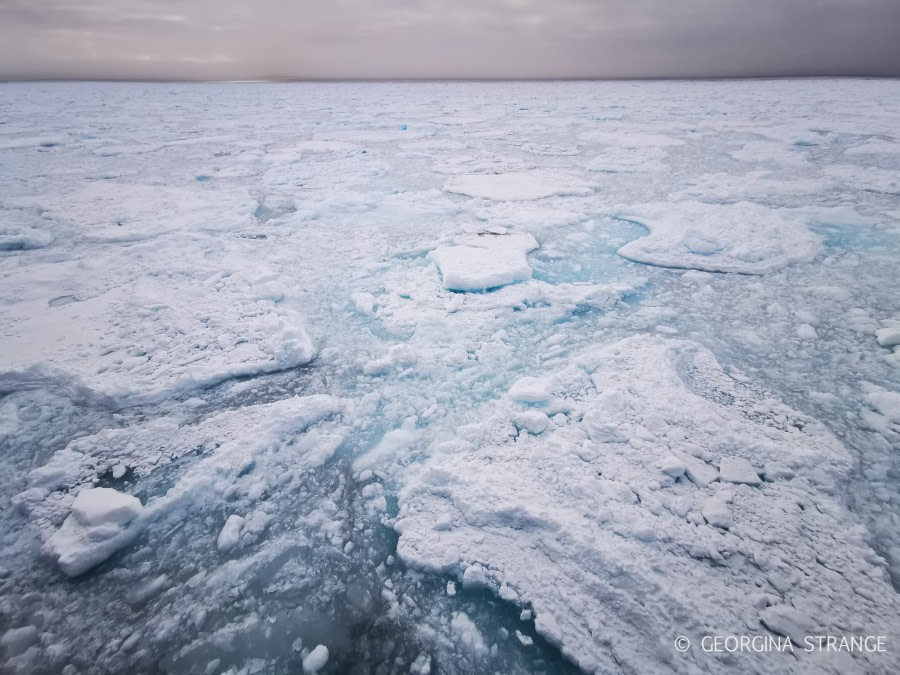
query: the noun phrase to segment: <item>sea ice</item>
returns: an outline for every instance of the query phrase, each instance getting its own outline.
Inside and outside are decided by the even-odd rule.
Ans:
[[[142,503],[136,498],[109,488],[91,488],[82,490],[73,502],[71,513],[57,532],[47,540],[45,549],[64,573],[71,577],[78,576],[102,563],[117,551],[131,543],[141,531],[137,524],[128,525],[142,513]]]
[[[650,204],[616,208],[615,216],[644,224],[650,231],[649,235],[629,243],[619,249],[619,254],[635,261],[662,266],[718,272],[735,272],[747,274],[766,274],[792,263],[811,261],[820,250],[820,242],[802,220],[757,204],[742,202],[729,205],[715,205],[692,201]]]
[[[473,237],[457,237],[455,245],[438,247],[428,254],[440,271],[443,286],[448,290],[461,291],[481,291],[531,279],[532,272],[525,255],[539,246],[531,235],[483,233]]]
[[[499,594],[505,585],[536,610],[535,629],[588,672],[611,670],[625,648],[629,663],[642,670],[653,669],[657,656],[637,635],[671,633],[673,614],[698,617],[707,630],[728,634],[746,629],[743,617],[757,614],[748,599],[774,569],[805,574],[806,590],[787,590],[787,597],[817,597],[817,614],[830,624],[856,614],[847,598],[854,597],[863,578],[882,618],[892,615],[892,596],[858,533],[844,526],[848,514],[830,494],[851,463],[846,450],[825,427],[727,375],[708,351],[689,341],[637,335],[603,347],[586,348],[552,373],[553,389],[577,420],[591,411],[631,434],[611,443],[595,444],[579,424],[551,428],[539,436],[524,434],[509,438],[505,420],[515,419],[521,404],[511,395],[486,404],[466,428],[464,437],[481,438],[479,448],[453,451],[433,446],[424,465],[407,466],[395,528],[400,535],[398,553],[409,566],[464,579],[476,576]],[[724,492],[716,479],[753,481],[733,443],[741,442],[761,464],[788,461],[797,474],[815,476],[815,481],[772,477],[765,491],[734,487]],[[814,559],[827,538],[828,546],[856,551],[853,579],[835,577]],[[450,531],[432,528],[437,513],[446,511],[449,503],[462,514]],[[669,466],[677,476],[679,460],[693,479],[661,481],[659,466]],[[539,380],[522,383],[522,391],[541,391],[533,398],[546,399],[548,387]],[[801,494],[814,494],[820,509],[796,509]],[[796,426],[774,427],[766,422],[778,419],[797,420]],[[773,528],[799,533],[788,537],[773,536]],[[731,443],[714,441],[725,428]],[[802,524],[812,517],[817,523],[815,532]],[[718,459],[724,478],[709,462]],[[793,556],[799,550],[808,551],[810,558]],[[612,578],[602,570],[621,570]],[[708,574],[710,563],[721,573]]]
[[[327,664],[329,657],[329,652],[327,647],[323,645],[317,645],[303,660],[303,672],[312,675],[318,672]]]
[[[499,201],[535,200],[556,195],[589,195],[594,191],[587,183],[571,175],[562,172],[545,170],[520,172],[473,174],[456,176],[445,183],[444,191]]]
[[[698,648],[704,635],[881,634],[900,618],[900,490],[896,482],[900,378],[895,285],[900,230],[894,81],[844,81],[332,84],[12,83],[0,97],[0,456],[0,502],[7,505],[0,554],[3,669],[12,672],[281,672],[316,667],[321,671],[490,672],[900,672],[897,653],[714,653]],[[680,634],[695,645],[686,655],[671,646]]]
[[[757,485],[761,482],[757,471],[749,461],[740,457],[723,457],[720,463],[719,470],[719,477],[721,481],[733,483],[740,483],[752,485]]]

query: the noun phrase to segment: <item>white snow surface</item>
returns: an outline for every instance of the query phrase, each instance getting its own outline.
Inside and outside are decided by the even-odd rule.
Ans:
[[[444,186],[444,191],[475,197],[482,197],[497,201],[522,201],[539,199],[557,195],[580,195],[589,194],[593,191],[587,183],[567,173],[544,170],[538,170],[527,172],[511,172],[492,174],[468,174],[455,177],[449,180]]]
[[[495,288],[530,279],[533,272],[526,259],[526,254],[539,247],[532,235],[483,233],[477,236],[459,239],[451,246],[441,246],[428,254],[439,269],[444,288],[455,291],[477,291]]]
[[[724,82],[385,83],[7,83],[0,90],[0,499],[0,670],[7,672],[385,672],[900,673],[900,438],[900,347],[896,276],[900,254],[899,84],[895,81],[842,79]],[[801,640],[807,635],[886,635],[887,652],[724,653],[700,647],[710,634]],[[686,654],[675,649],[678,635],[691,639]]]
[[[398,553],[407,564],[464,579],[474,564],[494,589],[506,584],[536,611],[535,628],[587,671],[609,672],[624,655],[639,671],[653,670],[656,655],[639,647],[648,635],[675,636],[686,627],[673,628],[671,616],[682,616],[713,634],[738,634],[758,618],[754,599],[768,588],[777,604],[803,600],[825,635],[852,619],[872,632],[892,621],[896,607],[893,595],[879,596],[883,578],[860,531],[844,527],[848,514],[831,495],[852,462],[847,451],[823,425],[730,378],[707,350],[692,342],[639,336],[576,353],[552,377],[559,399],[544,406],[565,412],[568,423],[538,438],[524,433],[510,439],[505,429],[521,404],[500,399],[476,414],[480,422],[457,429],[457,445],[435,444],[426,463],[410,468],[400,498]],[[753,459],[766,467],[766,489],[712,482],[703,487],[664,475],[657,465],[667,454],[710,465]],[[591,442],[584,420],[595,413],[625,431],[621,442]],[[766,579],[773,574],[802,576],[802,585],[778,592]],[[843,600],[857,592],[866,598],[867,617],[858,616]],[[451,530],[431,528],[436,511],[456,513]],[[843,575],[834,574],[828,556],[840,556]],[[799,539],[791,534],[800,528],[823,533]],[[812,498],[820,507],[814,512],[796,506]]]

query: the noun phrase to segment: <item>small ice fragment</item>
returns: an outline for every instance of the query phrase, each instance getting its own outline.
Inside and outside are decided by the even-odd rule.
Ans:
[[[419,654],[410,666],[410,675],[430,675],[431,671],[431,657],[424,652]]]
[[[529,646],[533,645],[533,639],[529,636],[525,635],[518,630],[515,630],[516,636],[520,643],[525,646]]]
[[[142,509],[141,501],[133,496],[125,494],[113,489],[100,487],[82,490],[75,499],[72,505],[72,513],[83,526],[92,526],[108,524],[122,525],[129,522],[138,516]]]
[[[462,581],[464,589],[481,588],[490,588],[490,583],[483,567],[477,563],[468,567],[464,572]]]
[[[131,524],[142,512],[141,502],[137,498],[109,488],[94,488],[82,490],[73,502],[72,511],[63,524],[48,540],[44,548],[50,556],[55,558],[61,570],[69,576],[77,576],[95,567],[132,542],[141,530],[136,524]]]
[[[724,529],[730,529],[734,524],[726,496],[719,493],[707,499],[704,503],[702,510],[702,516],[710,525]]]
[[[513,602],[518,601],[518,594],[515,590],[504,584],[499,589],[499,594],[500,598],[506,601]]]
[[[488,649],[480,632],[468,615],[463,612],[457,612],[453,614],[450,625],[452,634],[454,639],[476,656],[481,656],[487,653]]]
[[[685,472],[685,463],[672,455],[669,455],[663,459],[660,466],[662,472],[676,479],[683,475]]]
[[[797,645],[803,644],[805,636],[815,635],[816,626],[812,619],[792,607],[782,604],[768,607],[760,611],[759,615],[762,622],[769,630],[777,634],[788,638]]]
[[[515,422],[518,427],[527,431],[532,434],[538,435],[547,429],[550,424],[550,420],[547,415],[540,411],[536,410],[529,410],[517,414],[515,418]]]
[[[307,674],[315,674],[325,666],[329,657],[329,652],[326,646],[319,644],[303,660],[303,671]]]
[[[727,457],[720,460],[719,475],[721,482],[740,483],[751,485],[760,485],[760,480],[759,475],[753,466],[748,460],[738,457]]]
[[[532,403],[543,403],[549,401],[552,397],[548,383],[544,380],[532,377],[523,377],[514,383],[509,390],[510,397],[518,401]]]
[[[446,513],[439,516],[436,520],[434,525],[434,529],[438,531],[443,531],[451,529],[452,525],[452,518],[451,514]]]
[[[244,523],[244,518],[238,515],[232,514],[227,519],[217,539],[217,547],[220,552],[227,553],[236,547],[240,541],[240,535],[241,529]]]
[[[532,279],[532,269],[527,262],[526,254],[539,246],[531,235],[523,234],[510,234],[508,235],[486,235],[466,239],[459,245],[439,247],[429,253],[428,257],[435,263],[440,273],[444,289],[455,291],[482,291]]]
[[[882,322],[884,326],[875,331],[876,338],[879,345],[887,348],[891,348],[896,346],[900,346],[900,320],[886,320]]]
[[[22,627],[8,630],[0,639],[0,645],[6,657],[10,658],[23,653],[30,647],[39,641],[39,633],[35,626],[30,625]]]
[[[715,468],[703,461],[692,457],[684,457],[683,461],[685,465],[685,473],[692,482],[699,487],[704,488],[714,481],[718,479],[718,472]]]
[[[809,324],[804,323],[799,325],[796,330],[796,333],[799,338],[807,340],[814,340],[818,338],[817,332],[814,327]]]

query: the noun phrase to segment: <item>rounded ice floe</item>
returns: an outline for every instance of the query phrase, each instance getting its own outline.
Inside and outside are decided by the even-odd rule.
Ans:
[[[475,197],[480,197],[498,201],[524,201],[540,199],[557,195],[589,195],[594,191],[587,183],[571,175],[559,171],[545,170],[519,172],[474,174],[461,175],[450,179],[444,186],[444,191]]]
[[[658,266],[718,272],[734,272],[748,274],[766,274],[792,263],[811,261],[822,247],[819,238],[809,230],[801,218],[745,201],[726,205],[686,201],[620,207],[616,209],[616,217],[638,222],[650,230],[650,235],[628,243],[619,249],[618,254],[635,261]]]
[[[483,291],[530,279],[532,275],[532,269],[527,262],[526,254],[539,246],[530,234],[485,234],[457,238],[457,244],[452,246],[440,246],[427,255],[438,266],[444,288],[455,291]]]

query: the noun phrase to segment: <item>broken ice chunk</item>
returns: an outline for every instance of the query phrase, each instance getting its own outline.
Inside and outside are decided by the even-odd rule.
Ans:
[[[527,410],[516,415],[515,420],[517,427],[535,435],[539,434],[546,430],[550,424],[550,420],[548,416],[539,410]]]
[[[133,520],[140,514],[142,507],[140,500],[133,496],[122,493],[110,488],[101,488],[83,489],[75,499],[72,505],[72,513],[83,526],[90,526],[108,524],[122,525]]]
[[[302,664],[304,673],[311,675],[319,672],[326,665],[329,658],[329,652],[326,646],[320,644],[315,647],[303,660]]]
[[[532,279],[532,270],[526,259],[526,254],[539,246],[530,234],[483,234],[463,239],[456,245],[439,247],[428,254],[429,258],[435,262],[441,275],[444,288],[454,291],[482,291]]]
[[[591,440],[597,443],[623,443],[628,441],[628,436],[615,424],[608,422],[608,416],[601,411],[594,409],[587,411],[582,419],[581,426]]]
[[[713,467],[699,459],[686,456],[682,458],[685,465],[685,473],[692,482],[699,487],[704,488],[714,481],[718,479],[718,471]]]
[[[116,552],[131,543],[139,532],[139,526],[131,523],[141,514],[142,506],[139,499],[110,488],[83,489],[73,502],[72,511],[61,527],[46,543],[45,550],[54,559],[65,574],[72,577],[80,575],[105,561]]]
[[[221,531],[217,540],[217,547],[220,552],[227,553],[236,547],[240,541],[240,537],[241,529],[244,523],[244,518],[238,515],[232,514],[227,519]]]
[[[523,377],[516,381],[509,390],[510,397],[518,401],[530,403],[544,403],[550,400],[552,396],[548,382],[539,378],[529,377]]]
[[[760,480],[759,475],[751,463],[747,460],[743,458],[733,457],[726,457],[721,460],[719,470],[719,479],[724,482],[748,484],[749,485],[760,485]]]
[[[669,455],[663,459],[660,465],[661,471],[673,478],[677,479],[685,473],[685,463],[673,456]]]
[[[734,524],[728,503],[729,497],[720,493],[707,499],[704,504],[702,510],[702,516],[710,525],[724,529],[730,529]]]
[[[479,657],[487,653],[488,649],[480,632],[473,622],[465,612],[455,612],[452,617],[450,625],[452,636],[461,646],[474,656]]]
[[[504,584],[505,585],[500,586],[498,593],[501,599],[510,602],[516,602],[518,599],[518,594],[515,590]]]
[[[883,320],[883,327],[875,331],[876,338],[879,344],[884,347],[889,348],[900,346],[900,320]]]
[[[762,623],[771,631],[777,634],[788,638],[796,644],[803,644],[804,638],[815,633],[816,627],[812,619],[792,607],[782,604],[765,608],[759,612]]]

